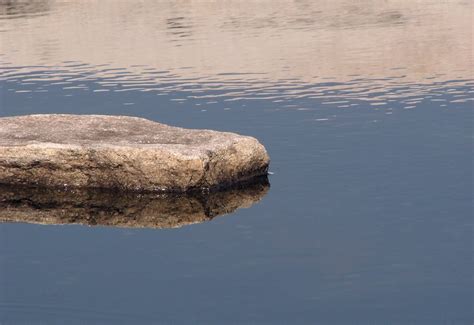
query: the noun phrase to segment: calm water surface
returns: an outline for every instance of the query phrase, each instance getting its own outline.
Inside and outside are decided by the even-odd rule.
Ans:
[[[0,1],[0,117],[36,113],[117,114],[138,116],[179,126],[232,131],[255,136],[265,144],[271,156],[271,188],[258,204],[209,221],[174,229],[145,229],[71,225],[51,226],[17,223],[0,223],[0,324],[153,324],[236,324],[473,324],[473,138],[473,6],[470,0],[310,1],[56,1]]]

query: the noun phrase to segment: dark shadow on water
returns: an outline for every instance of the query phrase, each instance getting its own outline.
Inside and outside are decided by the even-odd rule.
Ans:
[[[126,193],[121,192],[95,189],[73,189],[75,190],[0,185],[0,222],[20,222],[42,224],[72,224],[143,228],[174,228],[211,220],[215,217],[231,213],[240,208],[249,207],[262,199],[268,191],[270,186],[266,176],[248,183],[235,186],[221,191],[180,194]]]

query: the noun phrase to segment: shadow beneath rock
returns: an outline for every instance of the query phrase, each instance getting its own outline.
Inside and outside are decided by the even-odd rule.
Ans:
[[[266,194],[270,187],[267,177],[260,177],[253,182],[235,186],[221,191],[184,194],[176,194],[126,193],[114,191],[93,189],[75,189],[71,190],[50,188],[30,187],[22,187],[6,185],[0,185],[0,222],[18,222],[42,224],[72,224],[144,228],[174,228],[211,220],[217,216],[231,213],[240,208],[246,208],[261,200]]]

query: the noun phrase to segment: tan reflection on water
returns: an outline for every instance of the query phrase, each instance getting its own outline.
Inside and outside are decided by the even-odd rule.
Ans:
[[[400,78],[406,82],[425,82],[428,77],[438,81],[458,79],[472,79],[473,7],[471,0],[432,1],[428,0],[399,0],[377,1],[373,0],[259,1],[114,1],[36,1],[30,6],[20,2],[2,0],[0,4],[1,58],[3,67],[27,67],[22,73],[44,69],[36,66],[67,67],[67,71],[81,68],[70,61],[87,65],[84,69],[95,67],[97,76],[119,76],[119,67],[148,77],[140,79],[142,88],[144,80],[152,84],[164,78],[160,71],[170,78],[197,78],[205,82],[232,80],[270,82],[292,79],[300,82],[315,83],[329,79],[333,81],[345,81],[357,78]],[[108,70],[98,69],[105,64]]]
[[[233,188],[211,193],[195,193],[183,195],[171,194],[121,193],[102,190],[86,189],[76,189],[72,190],[45,188],[29,188],[0,185],[0,222],[15,222],[45,224],[76,224],[96,226],[105,226],[143,228],[175,228],[208,221],[218,216],[231,213],[240,208],[247,208],[258,202],[265,196],[269,189],[268,179],[264,178],[243,187]]]

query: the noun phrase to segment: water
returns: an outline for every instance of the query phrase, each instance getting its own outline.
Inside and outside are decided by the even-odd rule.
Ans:
[[[178,126],[232,131],[255,136],[265,144],[271,156],[270,190],[253,206],[208,221],[173,229],[67,225],[60,226],[19,223],[0,223],[0,324],[144,323],[365,324],[473,324],[472,122],[474,84],[472,50],[472,1],[367,1],[176,1],[38,1],[30,2],[0,1],[0,117],[34,113],[118,114],[139,116]]]

